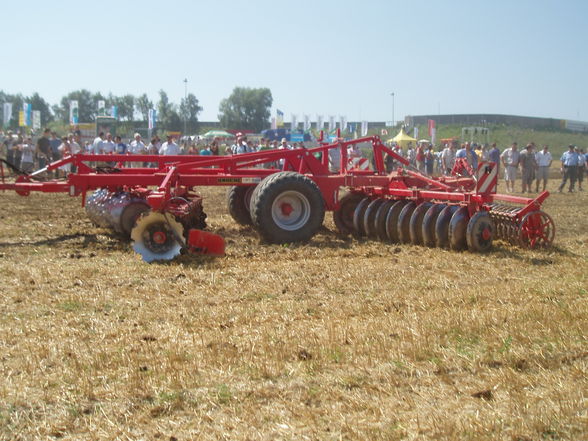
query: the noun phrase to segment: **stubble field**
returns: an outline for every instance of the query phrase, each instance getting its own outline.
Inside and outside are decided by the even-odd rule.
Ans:
[[[34,194],[27,198],[0,192],[0,440],[60,439],[65,440],[118,439],[140,440],[359,440],[438,439],[576,440],[588,438],[588,198],[585,193],[551,195],[544,207],[558,227],[554,249],[529,251],[498,243],[490,254],[475,254],[339,238],[328,214],[324,229],[309,244],[285,246],[261,245],[252,230],[237,226],[226,212],[224,188],[203,189],[210,228],[227,239],[227,257],[214,259],[185,255],[169,263],[146,264],[112,233],[91,225],[78,200],[61,195]]]

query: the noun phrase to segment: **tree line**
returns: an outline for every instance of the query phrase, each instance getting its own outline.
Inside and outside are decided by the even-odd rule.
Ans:
[[[152,102],[146,94],[136,96],[129,94],[118,96],[111,93],[107,95],[85,89],[73,91],[62,97],[58,104],[50,104],[36,92],[30,96],[19,94],[10,94],[0,90],[0,103],[12,103],[12,116],[5,129],[18,129],[18,114],[24,103],[30,103],[33,110],[41,111],[41,122],[44,127],[54,121],[69,124],[70,101],[78,101],[79,123],[93,123],[99,114],[98,101],[104,101],[106,110],[116,106],[119,121],[146,125],[150,109],[157,110],[157,127],[168,130],[182,131],[185,123],[188,133],[198,133],[198,115],[203,109],[195,95],[191,93],[182,98],[179,105],[171,102],[165,90],[158,91],[158,102]],[[273,100],[269,88],[252,88],[236,87],[230,96],[220,102],[218,116],[221,126],[227,129],[260,131],[269,126],[270,110]],[[0,105],[0,123],[4,121],[3,106]]]

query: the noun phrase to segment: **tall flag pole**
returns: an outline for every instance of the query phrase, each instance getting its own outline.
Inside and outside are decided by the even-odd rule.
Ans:
[[[70,125],[75,125],[79,124],[79,104],[77,100],[74,100],[70,101],[70,115],[69,119],[70,121]]]
[[[276,123],[277,127],[283,127],[284,123],[284,114],[281,110],[277,109],[276,110]]]
[[[4,103],[3,106],[3,124],[5,127],[8,126],[12,117],[13,104],[11,103]]]

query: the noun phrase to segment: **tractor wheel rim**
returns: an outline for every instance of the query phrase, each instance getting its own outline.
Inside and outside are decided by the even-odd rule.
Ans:
[[[271,212],[273,220],[278,227],[284,230],[293,231],[300,229],[307,223],[310,217],[311,213],[310,203],[307,197],[301,193],[296,191],[286,191],[278,196],[273,202]]]

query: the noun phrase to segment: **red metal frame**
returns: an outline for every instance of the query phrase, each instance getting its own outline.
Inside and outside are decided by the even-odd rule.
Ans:
[[[47,168],[28,175],[18,176],[15,182],[7,182],[4,170],[0,168],[0,190],[12,190],[25,197],[32,191],[69,193],[71,197],[82,195],[82,206],[88,191],[104,187],[112,191],[123,189],[129,191],[141,188],[148,192],[147,201],[153,210],[163,210],[171,198],[194,187],[205,186],[255,185],[268,175],[281,171],[294,171],[308,176],[317,184],[322,193],[326,210],[337,210],[339,206],[339,192],[341,188],[375,197],[405,198],[417,201],[430,200],[467,206],[470,214],[483,210],[489,211],[494,202],[503,202],[524,205],[513,217],[519,220],[530,212],[538,210],[549,194],[545,191],[535,199],[489,193],[477,194],[473,170],[461,161],[456,166],[458,171],[465,168],[470,176],[432,177],[426,176],[410,166],[409,162],[384,145],[376,135],[348,141],[340,139],[330,144],[323,143],[321,138],[319,147],[290,150],[270,150],[238,155],[216,156],[205,156],[109,155],[97,155],[77,154],[52,163]],[[373,169],[361,170],[349,167],[347,150],[350,145],[370,142],[373,153]],[[66,164],[72,164],[78,171],[69,174],[65,180],[40,181],[37,177],[46,171],[53,171]],[[329,172],[329,153],[330,149],[339,149],[339,172]],[[389,155],[404,166],[388,174],[385,169],[384,154]],[[154,167],[132,167],[130,163],[150,163]],[[90,166],[93,164],[110,164],[102,167]],[[281,168],[269,167],[280,162]],[[486,162],[483,167],[495,167]]]

